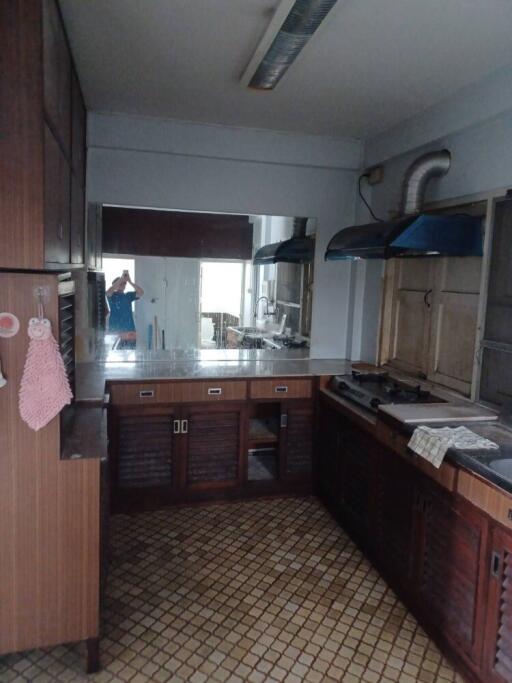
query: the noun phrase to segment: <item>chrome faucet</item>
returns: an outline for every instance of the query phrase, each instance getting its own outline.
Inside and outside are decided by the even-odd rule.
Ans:
[[[265,300],[266,302],[266,309],[264,315],[270,315],[269,308],[269,300],[267,296],[260,296],[257,300],[255,305],[254,312],[254,320],[256,320],[257,319],[258,307],[260,301]]]

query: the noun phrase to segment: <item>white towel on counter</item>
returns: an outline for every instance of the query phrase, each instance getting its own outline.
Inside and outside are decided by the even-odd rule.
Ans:
[[[455,428],[448,427],[438,428],[432,428],[424,426],[419,426],[415,430],[408,444],[409,448],[416,453],[430,462],[434,467],[439,468],[443,461],[445,455],[449,448],[456,448],[462,450],[499,449],[498,445],[491,441],[475,433],[463,426]]]

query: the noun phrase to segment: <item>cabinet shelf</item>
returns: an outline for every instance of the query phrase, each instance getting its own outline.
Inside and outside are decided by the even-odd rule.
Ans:
[[[278,424],[278,419],[272,419],[250,418],[249,438],[249,442],[261,444],[264,443],[276,443],[279,441]]]

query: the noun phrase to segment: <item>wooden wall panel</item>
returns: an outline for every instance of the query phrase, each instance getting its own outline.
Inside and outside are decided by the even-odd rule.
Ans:
[[[27,322],[36,312],[36,300],[33,293],[34,287],[47,286],[50,296],[44,312],[57,330],[57,281],[53,275],[0,273],[0,310],[13,312],[20,318],[21,330],[11,339],[0,338],[0,356],[8,383],[0,393],[0,654],[25,649],[94,637],[98,633],[99,563],[99,460],[60,460],[59,421],[58,416],[38,432],[32,431],[20,418],[18,408],[18,391],[28,346]]]
[[[114,207],[103,207],[103,252],[112,254],[229,259],[252,259],[253,227],[247,216],[201,213],[195,213]]]

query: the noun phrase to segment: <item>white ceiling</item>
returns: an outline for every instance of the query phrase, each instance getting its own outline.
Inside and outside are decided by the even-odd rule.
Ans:
[[[96,111],[125,113],[231,125],[367,138],[419,112],[512,62],[512,2],[508,0],[339,0],[327,19],[274,91],[264,93],[243,88],[239,79],[269,22],[279,0],[86,0],[60,0],[63,13],[88,108]]]

